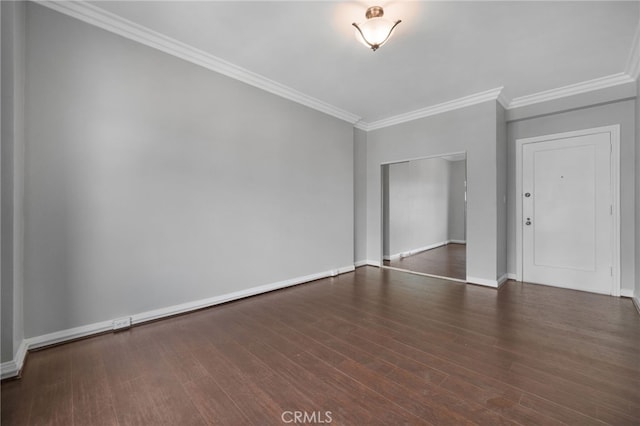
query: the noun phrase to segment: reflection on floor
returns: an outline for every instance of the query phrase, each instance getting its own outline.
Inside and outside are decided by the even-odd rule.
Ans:
[[[453,243],[433,249],[421,252],[401,259],[389,261],[384,259],[384,265],[411,271],[464,280],[466,279],[466,245]]]

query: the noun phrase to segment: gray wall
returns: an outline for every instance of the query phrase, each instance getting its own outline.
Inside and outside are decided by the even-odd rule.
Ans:
[[[496,172],[497,203],[496,208],[497,215],[496,217],[497,225],[497,275],[499,279],[505,277],[507,273],[507,171],[508,167],[507,150],[507,137],[506,110],[497,102],[496,107]]]
[[[2,45],[1,49],[2,59],[2,125],[2,153],[2,176],[1,195],[2,213],[1,218],[2,234],[1,259],[2,283],[1,287],[2,315],[1,362],[12,360],[23,338],[23,258],[24,206],[23,202],[24,192],[24,47],[25,4],[20,2],[3,2],[0,4],[2,19]]]
[[[461,241],[465,241],[465,192],[466,170],[466,160],[457,160],[449,163],[449,184],[448,217],[448,240]]]
[[[386,256],[396,256],[406,252],[448,241],[449,192],[450,186],[450,163],[446,160],[439,158],[431,158],[388,165],[388,184],[389,213],[385,220],[389,221],[388,251],[383,254]]]
[[[467,152],[467,212],[467,271],[468,277],[494,281],[497,279],[497,252],[496,205],[496,102],[492,101],[465,108],[369,132],[367,136],[367,259],[380,262],[382,258],[381,186],[381,164],[458,152]]]
[[[25,264],[25,333],[28,337],[285,280],[354,264],[353,129],[347,123],[30,3],[27,8],[27,131]]]
[[[635,168],[636,190],[635,194],[636,198],[635,211],[635,239],[636,261],[635,265],[640,265],[640,117],[637,116],[640,114],[640,81],[637,81],[637,90],[635,106],[636,132],[636,149]],[[636,266],[635,275],[635,298],[640,303],[640,266]]]
[[[366,188],[367,135],[365,131],[354,128],[354,258],[355,262],[363,262],[367,260],[366,252]]]
[[[525,138],[616,124],[621,124],[620,162],[621,184],[620,190],[621,222],[621,289],[633,290],[636,260],[634,235],[636,231],[635,210],[635,139],[636,113],[634,99],[612,103],[511,122],[507,125],[508,139],[508,161],[509,167],[507,179],[508,189],[508,271],[515,274],[516,268],[516,251],[515,240],[517,219],[515,215],[516,206],[515,169],[515,139]]]

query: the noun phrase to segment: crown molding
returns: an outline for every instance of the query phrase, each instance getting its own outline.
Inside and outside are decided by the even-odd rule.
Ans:
[[[582,82],[544,91],[529,95],[513,98],[507,108],[512,109],[571,96],[590,92],[632,82],[636,80],[626,73],[615,74]]]
[[[625,71],[632,79],[637,80],[640,76],[640,24],[639,22],[634,38],[631,50],[626,64]]]
[[[503,86],[503,88],[498,95],[497,100],[498,103],[502,105],[504,109],[509,109],[509,105],[512,99],[508,97],[505,92],[505,88]]]
[[[359,116],[243,68],[215,56],[128,20],[89,3],[78,1],[52,0],[37,0],[38,4],[116,34],[195,64],[300,104],[353,124],[355,128],[367,131],[374,130],[442,113],[488,101],[495,100],[508,110],[629,83],[638,79],[640,74],[640,24],[637,29],[631,51],[624,72],[511,99],[506,95],[502,87],[479,93],[372,122],[365,122]]]
[[[284,98],[348,122],[352,124],[359,121],[360,117],[354,114],[255,73],[169,37],[116,15],[89,3],[77,1],[40,0],[36,3],[79,20],[182,59]]]
[[[634,82],[638,76],[634,77],[628,73],[624,72],[565,86],[511,99],[507,96],[503,87],[498,88],[413,111],[368,123],[361,120],[355,123],[354,127],[366,131],[370,131],[442,113],[488,101],[495,100],[508,110],[563,98]],[[631,56],[636,58],[635,68],[640,67],[640,45],[637,38]]]
[[[360,120],[354,124],[354,127],[361,130],[366,131],[372,130],[370,128],[370,124],[362,120]]]
[[[498,99],[503,88],[497,88],[460,98],[417,110],[368,123],[360,123],[357,127],[369,131],[391,126],[415,120],[470,106],[489,101]]]

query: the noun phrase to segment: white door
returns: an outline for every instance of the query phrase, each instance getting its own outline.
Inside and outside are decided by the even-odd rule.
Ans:
[[[613,294],[613,212],[611,166],[612,144],[610,132],[598,133],[523,144],[522,149],[522,271],[523,281],[606,294]]]

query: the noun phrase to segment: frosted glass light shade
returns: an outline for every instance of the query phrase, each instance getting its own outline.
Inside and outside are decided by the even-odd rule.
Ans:
[[[357,39],[366,46],[370,48],[374,51],[386,43],[392,34],[396,26],[401,22],[400,20],[393,22],[382,17],[384,13],[382,8],[378,6],[375,6],[368,9],[366,15],[367,19],[368,20],[361,24],[352,23],[355,28],[355,34]]]

